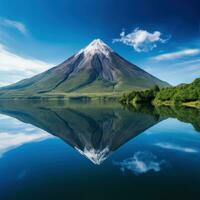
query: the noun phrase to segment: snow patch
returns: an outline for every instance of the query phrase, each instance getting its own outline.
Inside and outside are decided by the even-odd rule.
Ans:
[[[86,55],[102,54],[106,56],[107,57],[109,57],[109,55],[112,51],[113,53],[113,50],[101,40],[100,39],[96,39],[92,41],[88,46],[83,49],[81,49],[81,51],[77,54],[84,53]]]

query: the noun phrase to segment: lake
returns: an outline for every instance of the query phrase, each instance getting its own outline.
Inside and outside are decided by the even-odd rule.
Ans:
[[[0,199],[5,200],[68,199],[134,199],[138,200],[189,199],[193,200],[200,196],[200,111],[195,109],[161,107],[157,108],[142,105],[130,108],[124,108],[116,102],[108,103],[66,102],[61,101],[0,101]]]

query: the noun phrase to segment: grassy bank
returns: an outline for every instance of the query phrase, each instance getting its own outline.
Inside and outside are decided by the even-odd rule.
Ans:
[[[123,95],[122,94],[121,92],[114,92],[112,93],[108,92],[106,93],[53,93],[35,94],[31,94],[27,95],[19,94],[12,95],[8,94],[9,95],[4,95],[0,96],[0,99],[5,100],[5,99],[12,100],[52,100],[67,100],[65,101],[75,100],[94,101],[98,100],[99,101],[113,100],[117,100],[118,102],[119,97]]]

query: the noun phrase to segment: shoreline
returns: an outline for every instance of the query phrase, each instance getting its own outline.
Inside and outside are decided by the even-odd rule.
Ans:
[[[200,109],[200,101],[196,101],[184,102],[177,103],[173,101],[159,101],[157,102],[152,102],[152,105],[155,106],[168,106],[172,107],[176,106],[187,107],[193,108]]]

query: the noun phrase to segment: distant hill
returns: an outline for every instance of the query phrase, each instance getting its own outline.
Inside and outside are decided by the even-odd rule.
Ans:
[[[103,42],[99,38],[90,43],[87,47],[81,50],[76,54],[57,66],[50,69],[29,79],[25,79],[14,84],[1,88],[0,93],[1,97],[12,96],[22,96],[26,97],[34,95],[55,94],[55,95],[65,93],[101,93],[122,92],[134,89],[138,90],[151,88],[156,85],[162,88],[170,85],[166,82],[162,81],[121,57]]]

